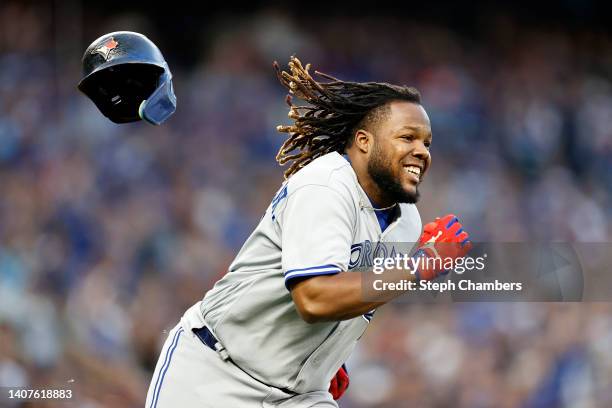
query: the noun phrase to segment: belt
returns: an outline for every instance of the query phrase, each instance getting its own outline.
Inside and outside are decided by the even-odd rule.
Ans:
[[[219,354],[224,361],[228,360],[230,359],[229,355],[225,349],[221,344],[214,336],[210,330],[205,326],[201,328],[196,328],[192,329],[193,333],[207,346]]]
[[[269,387],[269,385],[257,379],[237,365],[232,361],[228,354],[226,350],[205,325],[204,327],[192,329],[193,333],[207,346],[219,354],[224,361],[229,361],[241,370],[246,374],[255,380]],[[285,388],[278,388],[282,391],[286,393],[291,395],[295,395],[295,392]]]

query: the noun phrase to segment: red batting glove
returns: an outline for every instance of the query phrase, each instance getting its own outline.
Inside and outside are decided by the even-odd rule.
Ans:
[[[442,258],[442,260],[446,260],[450,258],[454,260],[465,256],[472,247],[468,233],[464,231],[461,224],[455,215],[450,214],[425,225],[423,233],[419,239],[419,246],[414,257],[425,256],[425,257]],[[430,262],[425,266],[422,261],[417,272],[417,278],[421,280],[430,280],[434,279],[440,275],[449,272],[440,267],[440,262]]]
[[[334,400],[340,399],[345,392],[349,385],[349,378],[348,373],[344,364],[343,364],[338,371],[330,383],[329,391],[332,395]]]

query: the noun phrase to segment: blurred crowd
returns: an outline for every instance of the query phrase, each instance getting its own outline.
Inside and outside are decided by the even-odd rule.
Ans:
[[[141,123],[116,125],[105,119],[88,99],[76,91],[79,72],[61,65],[52,13],[18,2],[0,4],[0,385],[74,389],[73,405],[37,402],[26,406],[141,407],[162,341],[187,307],[199,300],[224,272],[282,182],[282,170],[273,159],[283,139],[275,125],[288,122],[284,93],[271,68],[274,59],[283,65],[292,54],[341,79],[409,84],[419,88],[433,124],[433,166],[423,186],[419,207],[424,221],[451,212],[458,214],[476,241],[517,242],[540,241],[609,242],[612,228],[612,37],[596,30],[523,28],[508,17],[499,17],[477,35],[467,35],[438,25],[381,17],[346,17],[297,19],[267,10],[254,16],[221,19],[207,30],[206,51],[184,48],[180,53],[193,53],[196,65],[171,64],[179,106],[176,114],[160,128]],[[379,311],[348,365],[352,384],[340,407],[612,407],[612,304],[473,303],[430,306],[388,305]],[[145,31],[138,21],[120,16],[103,22],[92,38],[83,38],[79,53],[70,56],[76,66],[84,49],[98,35],[121,28]],[[144,32],[156,42],[156,31]]]

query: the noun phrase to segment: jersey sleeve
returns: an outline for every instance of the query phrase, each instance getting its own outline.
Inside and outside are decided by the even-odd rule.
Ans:
[[[285,206],[279,219],[282,237],[282,268],[286,286],[289,290],[296,280],[321,275],[331,275],[347,270],[353,234],[355,212],[351,205],[349,198],[327,186],[321,185],[306,185],[289,194]]]

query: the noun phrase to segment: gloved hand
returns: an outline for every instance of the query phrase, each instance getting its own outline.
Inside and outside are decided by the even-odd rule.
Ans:
[[[449,214],[432,222],[425,225],[423,232],[419,240],[419,245],[414,257],[442,258],[443,261],[450,258],[454,260],[465,256],[472,247],[472,243],[468,240],[469,234],[463,230],[462,226],[455,215]],[[439,266],[445,262],[420,262],[417,274],[417,279],[422,280],[431,280],[448,271]]]
[[[349,385],[349,378],[348,373],[344,364],[343,364],[332,379],[330,383],[329,391],[332,395],[335,401],[336,400],[340,399],[348,387]]]

